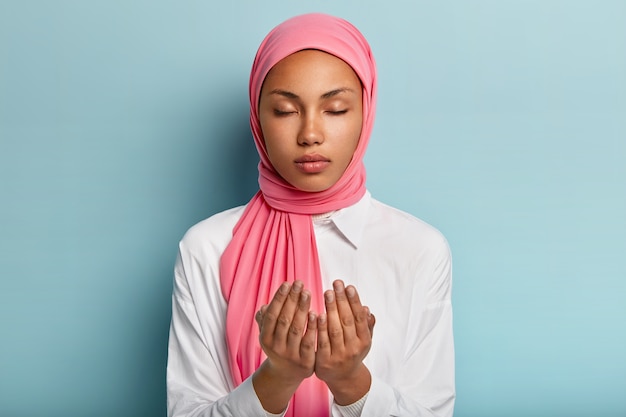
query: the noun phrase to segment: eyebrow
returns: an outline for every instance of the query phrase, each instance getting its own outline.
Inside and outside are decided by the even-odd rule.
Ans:
[[[321,96],[322,99],[327,99],[335,96],[342,93],[351,92],[355,92],[352,89],[344,87],[345,88],[341,88],[330,91],[326,93]]]
[[[331,98],[339,94],[347,92],[353,92],[355,91],[349,88],[345,87],[341,88],[335,89],[325,93],[320,96],[321,99],[326,99]],[[300,97],[294,93],[286,90],[279,89],[275,89],[269,92],[270,95],[274,94],[283,96],[287,98],[294,99],[299,99]]]

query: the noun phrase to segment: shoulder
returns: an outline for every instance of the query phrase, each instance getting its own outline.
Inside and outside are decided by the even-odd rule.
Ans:
[[[232,230],[244,212],[245,206],[239,206],[215,214],[197,223],[188,229],[180,241],[181,250],[186,250],[195,253],[201,253],[210,250],[215,250],[222,251],[228,244],[232,238]]]
[[[364,231],[362,243],[367,252],[375,253],[385,263],[401,269],[413,270],[417,269],[433,272],[442,268],[448,268],[452,261],[452,257],[449,245],[445,237],[436,227],[413,215],[394,207],[390,206],[372,198]]]
[[[368,241],[371,250],[378,254],[382,262],[398,272],[397,277],[404,277],[412,282],[416,289],[424,293],[424,302],[428,304],[450,298],[451,284],[452,260],[451,252],[447,241],[443,234],[436,228],[428,223],[408,213],[372,199],[371,214],[366,230],[370,229]],[[403,281],[405,288],[409,288],[409,281]]]
[[[382,236],[392,241],[396,241],[400,244],[410,243],[412,246],[423,247],[427,247],[433,250],[441,250],[448,251],[448,244],[446,239],[442,233],[435,227],[421,219],[411,214],[394,207],[390,206],[372,198],[371,201],[370,213],[366,229],[372,229]]]

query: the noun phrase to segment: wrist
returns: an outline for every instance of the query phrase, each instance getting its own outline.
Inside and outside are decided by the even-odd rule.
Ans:
[[[266,359],[257,370],[252,377],[252,384],[255,392],[264,410],[273,414],[281,414],[287,407],[291,398],[304,378],[290,376],[285,374],[274,368]]]
[[[353,373],[337,378],[331,380],[325,381],[334,398],[334,400],[338,405],[345,406],[354,403],[365,396],[370,390],[372,378],[371,379],[371,374],[366,366],[361,363],[359,367]]]

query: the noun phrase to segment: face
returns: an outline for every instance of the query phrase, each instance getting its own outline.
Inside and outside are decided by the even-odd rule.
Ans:
[[[303,191],[316,192],[326,190],[336,183],[343,174],[351,160],[358,143],[362,126],[362,87],[359,79],[350,66],[340,59],[327,53],[315,50],[305,50],[293,54],[278,62],[270,71],[264,81],[259,102],[259,118],[269,159],[276,171],[293,186]]]

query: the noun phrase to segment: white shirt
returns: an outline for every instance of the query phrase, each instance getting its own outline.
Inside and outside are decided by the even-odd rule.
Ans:
[[[373,199],[368,192],[357,204],[333,213],[330,217],[313,219],[324,288],[332,289],[332,280],[340,279],[356,287],[363,305],[367,305],[376,317],[372,346],[364,362],[372,375],[372,383],[368,396],[353,407],[340,407],[332,403],[331,416],[394,417],[452,416],[455,397],[451,294],[451,256],[446,240],[435,228],[412,216]],[[220,290],[219,259],[231,239],[233,228],[244,211],[243,206],[219,213],[193,226],[181,240],[175,270],[172,319],[170,332],[167,374],[168,417],[266,416],[249,378],[236,388],[229,373],[228,352],[225,340],[226,303]]]

